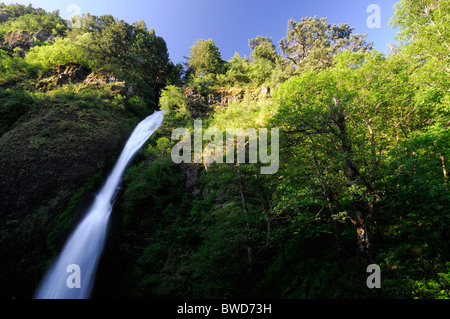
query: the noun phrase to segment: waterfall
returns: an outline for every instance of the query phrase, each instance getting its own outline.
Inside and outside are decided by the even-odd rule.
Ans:
[[[92,205],[86,215],[69,238],[64,247],[59,257],[49,269],[36,294],[35,299],[84,299],[89,298],[93,285],[96,271],[103,248],[106,236],[109,217],[114,203],[114,199],[121,181],[122,175],[128,164],[135,154],[152,134],[160,127],[164,118],[164,111],[158,111],[139,123],[130,136],[115,166],[101,190],[97,195]]]

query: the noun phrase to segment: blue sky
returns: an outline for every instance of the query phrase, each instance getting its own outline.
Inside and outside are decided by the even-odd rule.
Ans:
[[[383,52],[387,51],[387,44],[394,43],[395,32],[388,23],[394,13],[393,6],[398,0],[288,0],[129,0],[125,1],[105,0],[16,0],[10,1],[0,0],[0,2],[11,3],[31,4],[35,7],[40,7],[48,11],[59,10],[62,17],[67,18],[75,12],[70,8],[79,8],[82,13],[90,13],[96,15],[109,14],[129,22],[144,20],[149,28],[154,28],[157,35],[162,36],[167,43],[171,60],[176,63],[185,61],[183,57],[189,55],[189,47],[199,39],[213,39],[220,51],[223,59],[230,60],[236,51],[242,56],[249,55],[248,40],[259,35],[272,38],[275,45],[286,35],[287,23],[290,18],[300,21],[302,17],[309,16],[327,17],[330,24],[347,23],[355,28],[355,33],[368,33],[368,41],[374,42],[376,49]],[[380,7],[381,28],[369,28],[366,21],[371,14],[367,12],[367,7],[371,4],[376,4]]]

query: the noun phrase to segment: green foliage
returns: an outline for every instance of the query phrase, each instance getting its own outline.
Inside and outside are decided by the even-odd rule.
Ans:
[[[265,83],[270,84],[277,84],[272,82],[273,78],[272,76],[276,68],[279,68],[282,62],[282,58],[278,54],[273,43],[271,38],[269,38],[258,36],[257,38],[249,40],[249,46],[252,50],[250,57],[253,61],[250,65],[250,77],[252,81],[256,86],[260,86]]]
[[[252,80],[252,82],[256,84],[257,88],[258,87],[265,83],[270,79],[273,71],[273,65],[270,60],[264,59],[257,59],[251,63],[249,75]]]
[[[24,15],[31,14],[36,14],[43,15],[46,13],[44,9],[39,8],[35,8],[30,4],[27,6],[20,4],[13,4],[7,5],[2,2],[1,4],[0,2],[0,8],[2,12],[7,13],[11,16],[17,18]]]
[[[174,127],[178,127],[178,125],[184,125],[188,120],[191,116],[191,112],[189,108],[187,99],[184,97],[180,88],[172,85],[169,85],[162,91],[160,100],[159,102],[161,110],[164,110],[165,112],[166,121],[169,121],[170,125]]]
[[[410,64],[414,63],[418,68],[412,81],[423,87],[431,86],[447,93],[449,85],[450,43],[449,41],[450,33],[448,26],[448,13],[450,9],[450,3],[445,0],[405,1],[402,0],[397,3],[394,17],[391,20],[391,24],[398,29],[397,39],[401,41],[403,45],[398,50],[408,56],[408,61]]]
[[[110,128],[121,119],[127,131],[157,105],[166,112],[164,124],[152,137],[127,170],[112,216],[110,240],[101,268],[97,293],[99,297],[176,298],[420,298],[449,298],[449,181],[448,172],[450,153],[449,130],[450,102],[448,68],[448,1],[402,1],[397,4],[392,24],[398,28],[401,45],[388,55],[373,50],[365,35],[356,34],[347,24],[331,25],[324,19],[306,17],[299,22],[289,20],[286,37],[280,41],[281,57],[270,38],[259,36],[249,41],[250,57],[241,57],[237,52],[230,61],[223,61],[219,49],[211,39],[194,42],[185,65],[170,63],[165,41],[142,22],[129,24],[110,15],[96,16],[87,14],[80,17],[80,24],[67,31],[57,14],[24,6],[0,6],[10,19],[0,26],[0,33],[16,30],[46,30],[62,36],[51,43],[40,43],[22,57],[11,49],[0,50],[0,104],[0,138],[5,139],[16,126],[25,125],[27,136],[20,142],[41,159],[52,159],[52,151],[86,142],[101,134],[118,134]],[[280,168],[276,175],[260,176],[258,164],[174,164],[170,156],[174,142],[170,140],[172,129],[179,127],[192,128],[192,117],[201,114],[204,124],[224,131],[229,128],[280,128]],[[84,196],[95,189],[102,177],[97,168],[94,175],[72,193],[64,207],[59,207],[59,197],[40,205],[35,213],[24,219],[22,236],[15,248],[38,236],[54,251],[61,238],[73,225]],[[80,64],[94,71],[111,72],[132,85],[127,93],[111,85],[69,84],[46,91],[35,90],[36,76],[51,68],[69,63]],[[368,262],[379,264],[382,270],[382,290],[369,290],[366,285]],[[0,229],[0,239],[12,242],[22,220],[13,215]],[[361,252],[360,219],[361,215],[370,243],[368,252]],[[30,229],[44,223],[47,235],[36,235]],[[59,113],[57,122],[47,126],[46,119]],[[52,130],[70,132],[65,136],[54,135]],[[14,248],[5,247],[1,250],[12,256]],[[194,102],[186,96],[193,92],[198,95]],[[54,219],[48,211],[61,209]],[[217,102],[218,96],[230,102]]]
[[[239,102],[232,102],[224,108],[218,109],[213,116],[209,126],[216,127],[222,130],[226,130],[228,128],[241,128],[243,129],[265,127],[270,119],[271,115],[275,114],[277,110],[277,105],[270,100],[260,99],[262,100],[251,100]],[[239,121],[235,121],[238,117]]]
[[[448,140],[449,128],[431,127],[425,131],[415,134],[400,147],[393,149],[390,155],[390,171],[395,173],[386,177],[386,184],[396,188],[389,190],[390,204],[397,209],[401,208],[408,217],[406,221],[412,225],[420,225],[427,229],[431,237],[427,239],[428,243],[441,240],[435,234],[444,235],[449,223],[448,207],[445,203],[449,200],[448,181],[444,176],[443,167],[450,156],[449,150],[450,146]],[[418,214],[418,212],[431,210],[433,214]]]
[[[6,6],[4,10],[11,13],[12,17],[7,21],[1,24],[0,25],[0,35],[1,39],[7,32],[24,31],[35,32],[41,30],[53,33],[56,36],[63,36],[68,29],[66,23],[59,15],[59,11],[55,11],[51,13],[48,13],[41,9],[35,9],[31,7],[22,7]]]
[[[352,256],[346,256],[345,265],[340,270],[338,262],[339,258],[336,251],[328,248],[334,244],[331,236],[326,233],[313,239],[300,235],[293,238],[284,243],[282,250],[268,269],[263,279],[256,285],[252,296],[262,298],[291,299],[344,299],[371,298],[372,296],[364,291],[365,275],[358,271],[358,260]]]
[[[355,52],[361,51],[364,52],[371,49],[372,44],[364,42],[366,35],[352,34],[355,27],[350,27],[346,24],[332,25],[328,24],[326,18],[318,19],[315,15],[313,18],[309,17],[303,18],[299,23],[292,19],[288,23],[287,37],[280,41],[280,48],[285,58],[297,67],[314,70],[323,68],[331,65],[332,60],[332,56],[339,52],[348,50]]]
[[[177,212],[170,209],[170,203],[174,203],[182,199],[184,195],[181,188],[177,187],[180,181],[180,176],[170,172],[174,169],[168,164],[160,162],[154,162],[152,163],[140,163],[135,167],[131,167],[127,173],[125,180],[127,187],[124,193],[123,203],[123,207],[129,214],[133,214],[133,220],[139,223],[143,228],[145,220],[149,222],[158,216],[176,216]],[[147,214],[150,218],[139,220],[139,216],[145,217]],[[124,221],[126,224],[129,215],[125,215]],[[133,230],[137,232],[141,227]],[[147,226],[152,227],[149,223]]]
[[[272,42],[272,38],[257,36],[259,37],[249,40],[249,46],[252,51],[251,56],[250,56],[253,60],[257,60],[262,59],[267,60],[274,64],[276,63],[279,57],[278,52],[277,54],[275,46]]]
[[[190,49],[190,54],[188,58],[188,65],[192,68],[195,75],[198,76],[203,74],[204,75],[211,73],[217,74],[224,73],[225,69],[225,63],[222,59],[218,48],[212,39],[205,40],[200,38]]]
[[[154,148],[151,144],[147,147],[146,152],[149,156],[153,157],[162,161],[163,158],[166,158],[170,156],[171,152],[171,149],[173,146],[175,144],[166,137],[162,137],[158,139],[155,147]]]
[[[115,19],[108,15],[99,17],[88,15],[81,19],[81,27],[72,29],[68,37],[80,45],[87,51],[87,57],[90,61],[92,67],[97,68],[101,67],[118,71],[117,73],[126,75],[136,83],[138,84],[138,88],[154,101],[156,102],[161,90],[166,86],[167,80],[171,77],[169,59],[166,44],[163,38],[156,36],[154,29],[148,31],[145,24],[129,24],[122,20]]]
[[[276,51],[271,38],[267,38],[259,36],[257,38],[249,40],[249,46],[252,50],[250,58],[245,57],[244,59],[236,52],[232,59],[229,62],[229,67],[223,82],[235,86],[245,86],[250,84],[256,87],[259,87],[264,84],[271,85],[277,84],[283,81],[273,75],[278,71],[284,72],[281,58]]]
[[[47,246],[55,256],[59,252],[60,248],[59,246],[62,238],[66,236],[72,230],[74,222],[80,219],[80,209],[83,198],[90,192],[96,191],[96,190],[102,181],[103,176],[101,171],[99,171],[90,177],[86,182],[70,199],[66,209],[62,213],[58,215],[56,219],[52,221],[52,225],[48,225],[50,230],[46,238],[46,242]]]
[[[230,62],[230,67],[226,75],[229,80],[230,84],[236,86],[240,84],[246,84],[250,82],[249,67],[249,61],[242,59],[240,55],[236,52]]]
[[[6,89],[0,88],[0,136],[4,133],[8,131],[16,122],[32,108],[33,103],[33,99],[28,92],[20,91],[14,91],[10,89]]]
[[[11,54],[8,52],[0,49],[0,85],[9,82],[13,82],[22,79],[28,75],[29,71],[28,64],[16,53]]]
[[[30,66],[38,69],[42,71],[45,71],[59,65],[72,64],[79,64],[87,67],[92,66],[91,61],[87,56],[87,51],[82,46],[67,39],[57,39],[54,43],[46,45],[33,47],[26,55],[24,61]]]
[[[180,254],[184,246],[188,250],[195,241],[197,236],[190,225],[186,214],[189,210],[188,195],[180,185],[183,181],[183,177],[176,170],[170,162],[157,160],[152,162],[141,162],[129,168],[125,177],[124,184],[125,188],[116,213],[120,218],[121,239],[119,245],[128,258],[134,261],[133,267],[130,271],[132,282],[140,282],[136,285],[131,284],[129,294],[140,298],[151,295],[157,297],[166,294],[179,296],[184,292],[172,290],[177,281],[176,269],[171,266],[167,268],[167,263],[173,262],[177,264],[182,263],[186,253]],[[154,150],[165,149],[162,145],[166,143],[165,139],[159,139],[158,144]],[[164,290],[164,285],[170,277],[173,285]],[[132,242],[133,246],[127,246]]]

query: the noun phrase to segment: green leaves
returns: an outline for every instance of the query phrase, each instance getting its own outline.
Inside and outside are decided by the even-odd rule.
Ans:
[[[26,55],[24,61],[32,67],[45,71],[56,66],[68,64],[72,63],[76,64],[80,64],[88,67],[92,67],[92,61],[88,58],[86,49],[76,43],[73,42],[68,39],[58,39],[52,44],[34,47]]]
[[[188,107],[188,101],[183,95],[180,88],[172,85],[169,85],[163,90],[161,95],[160,102],[161,109],[166,111],[168,116],[172,113],[176,113],[185,116],[190,116],[190,111]]]
[[[190,54],[188,58],[188,62],[189,66],[193,69],[195,76],[203,75],[204,76],[210,73],[216,74],[220,74],[225,72],[225,63],[222,59],[218,48],[212,39],[205,40],[200,38],[190,49]]]
[[[313,18],[309,17],[305,17],[299,23],[292,19],[288,23],[287,36],[280,41],[280,48],[285,58],[296,66],[305,69],[311,69],[315,70],[330,66],[334,55],[341,51],[364,52],[371,49],[372,44],[364,42],[366,35],[352,34],[354,28],[350,28],[347,24],[329,25],[326,18],[318,19],[315,15]]]
[[[435,0],[413,1],[403,0],[396,4],[396,9],[395,14],[390,23],[399,30],[397,38],[404,44],[401,48],[401,52],[405,53],[409,58],[409,63],[415,63],[418,67],[414,81],[420,85],[432,86],[446,91],[450,84],[450,36],[449,19],[450,3],[446,0]]]
[[[7,10],[13,10],[13,17],[7,21],[0,24],[0,35],[16,31],[26,31],[33,32],[41,30],[53,33],[56,36],[63,36],[68,29],[66,23],[59,15],[59,11],[48,13],[41,9],[27,8],[24,10],[17,8],[13,9],[13,6],[6,6]]]
[[[171,73],[166,43],[162,37],[156,36],[154,29],[148,31],[144,22],[130,24],[109,15],[104,15],[99,17],[87,14],[80,19],[81,28],[74,28],[69,32],[68,37],[73,42],[78,44],[84,49],[86,57],[90,62],[90,66],[94,69],[103,68],[114,70],[129,81],[134,82],[138,89],[155,102],[161,91],[166,85]]]

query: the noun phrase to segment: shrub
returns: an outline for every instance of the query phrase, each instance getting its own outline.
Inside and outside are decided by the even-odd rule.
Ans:
[[[72,63],[79,64],[90,68],[90,63],[87,54],[86,49],[78,45],[78,44],[67,39],[57,39],[54,43],[32,48],[26,55],[25,58],[26,63],[31,67],[44,71],[56,66]]]

